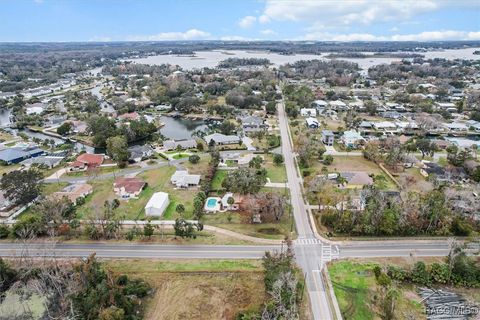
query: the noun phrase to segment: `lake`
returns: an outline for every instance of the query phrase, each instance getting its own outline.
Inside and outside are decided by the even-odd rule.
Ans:
[[[262,51],[220,50],[214,50],[210,51],[201,51],[195,52],[195,56],[175,55],[159,55],[127,60],[135,63],[155,65],[168,64],[177,65],[186,70],[199,69],[207,67],[212,68],[216,67],[220,61],[230,58],[264,58],[269,59],[272,64],[277,67],[287,63],[291,63],[302,60],[326,60],[327,53],[321,55],[307,54],[284,55]],[[480,55],[475,55],[472,53],[480,48],[465,48],[463,49],[435,50],[436,51],[418,52],[424,55],[428,59],[438,58],[453,59],[472,59],[476,60],[480,59]],[[392,62],[401,60],[401,58],[370,58],[340,58],[339,59],[357,63],[362,70],[367,70],[372,66],[383,64],[389,64]],[[365,53],[369,55],[374,53]]]
[[[161,116],[160,121],[165,125],[160,129],[160,133],[167,138],[177,140],[186,139],[190,139],[194,131],[200,130],[204,130],[208,129],[208,127],[203,120],[194,120],[183,118],[176,118],[165,116]]]

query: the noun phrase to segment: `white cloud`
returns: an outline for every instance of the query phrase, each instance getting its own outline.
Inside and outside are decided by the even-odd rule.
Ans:
[[[397,27],[393,27],[388,30],[391,32],[398,32],[399,30],[399,28]]]
[[[254,16],[246,16],[239,21],[238,24],[241,28],[248,28],[252,26],[257,20],[258,19]]]
[[[397,34],[389,36],[379,35],[375,35],[367,33],[333,34],[335,33],[321,32],[315,32],[307,33],[301,40],[334,41],[341,41],[343,42],[354,41],[429,41],[464,40],[480,40],[480,31],[473,32],[449,30],[443,30],[441,31],[431,31],[414,34]]]
[[[249,38],[241,36],[237,36],[233,35],[234,36],[226,36],[220,37],[220,40],[225,41],[247,41],[252,40]]]
[[[275,35],[278,33],[270,29],[264,29],[266,30],[261,30],[260,33],[264,35]]]
[[[160,41],[189,40],[205,40],[211,38],[211,34],[207,32],[201,30],[195,29],[191,29],[184,32],[165,32],[153,35],[141,35],[127,36],[126,40],[131,41]]]
[[[476,0],[376,0],[324,0],[320,1],[304,0],[287,1],[283,0],[265,0],[265,6],[262,21],[272,20],[285,21],[308,21],[323,26],[333,26],[350,25],[357,23],[367,25],[378,22],[393,21],[406,21],[419,14],[435,11],[443,7],[450,6],[471,6],[480,8],[480,2]]]
[[[107,36],[95,36],[88,40],[90,41],[95,42],[108,42],[112,41],[112,38]]]
[[[265,15],[262,15],[258,17],[258,21],[262,24],[265,24],[270,22],[271,20],[269,16]]]

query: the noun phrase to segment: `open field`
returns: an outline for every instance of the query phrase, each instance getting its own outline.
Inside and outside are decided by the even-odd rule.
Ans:
[[[212,180],[211,187],[213,190],[217,190],[222,189],[222,184],[223,180],[227,177],[228,173],[228,171],[224,170],[217,170]]]
[[[275,165],[273,162],[273,155],[269,154],[268,155],[264,155],[265,161],[266,162],[262,165],[267,171],[267,177],[270,178],[270,181],[279,183],[284,182],[287,180],[285,165],[283,164],[279,165]]]
[[[411,268],[416,261],[421,260],[416,258],[409,257],[407,258],[383,258],[353,259],[337,261],[330,264],[329,271],[334,288],[335,293],[344,319],[381,319],[379,309],[375,299],[378,299],[380,292],[380,287],[376,282],[373,270],[375,265],[385,266],[390,265],[400,266],[406,268]],[[424,308],[420,296],[416,293],[417,287],[412,284],[401,284],[398,288],[400,295],[397,303],[396,312],[396,319],[426,319]],[[480,301],[480,293],[477,289],[455,288],[448,287],[447,290],[455,292],[462,295],[468,300],[473,302]],[[436,257],[424,258],[420,259],[427,264],[444,261],[441,257]]]
[[[131,199],[127,201],[120,200],[120,206],[117,211],[125,216],[125,219],[144,219],[144,208],[153,193],[161,191],[168,193],[170,198],[170,204],[164,214],[164,219],[175,219],[176,215],[175,208],[178,203],[184,204],[185,208],[185,217],[189,218],[191,216],[193,207],[193,197],[196,192],[195,190],[175,190],[170,183],[170,177],[176,171],[175,167],[171,166],[143,172],[137,176],[143,179],[147,182],[147,186],[141,193],[138,199]],[[113,191],[113,179],[107,179],[109,180],[90,181],[95,191],[86,198],[86,203],[78,208],[77,212],[80,218],[86,217],[89,212],[94,212],[99,210],[103,210],[103,203],[107,200],[118,198]]]
[[[294,225],[287,211],[279,223],[268,223],[254,224],[245,222],[242,218],[241,214],[234,212],[221,213],[209,214],[204,216],[204,223],[251,236],[256,237],[270,239],[276,239],[281,240],[290,235],[291,227],[294,233],[295,231]]]
[[[258,311],[265,299],[265,294],[262,269],[259,261],[214,261],[210,260],[180,261],[151,261],[127,260],[107,263],[108,268],[115,272],[128,274],[129,276],[146,279],[155,290],[154,296],[147,301],[145,319],[149,320],[172,319],[234,319],[238,312],[247,310]]]
[[[373,319],[380,319],[380,311],[375,300],[380,293],[380,289],[376,282],[373,269],[376,264],[370,262],[360,263],[353,261],[339,261],[332,264],[329,269],[334,289],[342,314],[345,319],[356,319],[360,320]],[[407,287],[402,287],[396,313],[399,319],[405,319],[412,315],[414,319],[425,319],[422,307],[420,303],[420,299],[412,289]]]

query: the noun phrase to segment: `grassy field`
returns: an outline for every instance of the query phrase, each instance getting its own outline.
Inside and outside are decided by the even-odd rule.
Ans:
[[[108,173],[117,172],[120,170],[117,166],[109,166],[105,167],[101,167],[94,169],[90,171],[89,170],[83,171],[77,171],[67,172],[66,175],[70,177],[94,177],[99,175]],[[130,169],[138,168],[140,167],[136,165],[127,166],[129,170]]]
[[[170,204],[164,215],[164,219],[175,219],[176,215],[175,208],[178,203],[182,203],[185,207],[185,217],[190,218],[193,207],[193,198],[196,190],[175,190],[170,183],[170,177],[177,170],[173,167],[164,167],[157,169],[143,172],[137,176],[143,179],[147,182],[147,186],[141,193],[138,199],[131,199],[127,201],[120,200],[120,207],[117,211],[124,215],[126,219],[144,219],[144,207],[153,194],[160,191],[167,192],[170,198]],[[90,181],[95,191],[86,198],[86,203],[77,209],[79,217],[86,217],[89,212],[99,210],[103,210],[103,203],[107,200],[111,200],[117,197],[113,191],[113,179]]]
[[[265,160],[265,162],[263,166],[267,171],[267,177],[270,178],[270,181],[275,183],[284,183],[287,179],[285,165],[283,164],[279,165],[275,165],[273,162],[273,155],[269,154],[264,156]]]
[[[255,237],[270,239],[283,239],[290,234],[291,227],[294,233],[296,231],[287,211],[279,223],[271,223],[253,224],[245,222],[240,214],[235,212],[220,213],[205,215],[204,220],[205,224],[212,225],[229,230]]]
[[[248,310],[260,310],[261,306],[265,299],[265,294],[262,269],[259,261],[248,261],[202,260],[160,261],[131,260],[107,262],[108,268],[115,272],[128,274],[129,276],[146,279],[155,290],[154,296],[147,301],[144,319],[148,320],[175,319],[234,319],[238,312]]]
[[[369,262],[362,262],[350,260],[343,260],[334,263],[329,267],[329,271],[337,299],[344,319],[366,320],[371,319],[380,319],[380,311],[377,305],[377,300],[380,293],[380,289],[376,282],[373,272],[374,266],[381,263]],[[406,319],[410,316],[414,319],[425,319],[425,315],[419,298],[412,287],[406,286],[399,287],[401,293],[398,301],[396,314],[398,319]]]
[[[222,184],[223,180],[227,177],[228,173],[228,171],[224,170],[217,170],[212,180],[211,187],[213,190],[217,190],[222,188]]]

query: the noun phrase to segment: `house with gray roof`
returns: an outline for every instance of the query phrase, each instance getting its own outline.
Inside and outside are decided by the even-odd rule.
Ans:
[[[255,116],[248,116],[241,118],[242,126],[242,128],[245,133],[256,132],[266,130],[268,126],[263,118]]]
[[[39,156],[44,154],[44,150],[36,147],[30,148],[11,147],[0,151],[0,161],[4,161],[7,164],[14,164],[19,163],[24,160],[30,158]]]
[[[239,137],[235,135],[226,135],[219,133],[213,133],[215,134],[207,135],[203,138],[209,146],[212,140],[215,144],[223,145],[230,144],[237,144],[241,141]]]
[[[185,149],[189,149],[196,148],[197,146],[197,141],[193,139],[186,139],[184,140],[167,140],[163,142],[163,145],[164,149],[169,150],[175,150],[179,148],[185,150]]]
[[[144,159],[148,158],[153,155],[153,148],[147,145],[137,145],[128,148],[128,152],[130,153],[129,160],[135,162],[139,162],[143,160]]]
[[[60,162],[66,157],[60,156],[37,156],[39,157],[35,157],[27,159],[22,161],[21,164],[27,166],[25,167],[29,167],[33,165],[37,165],[51,169],[60,164]]]

